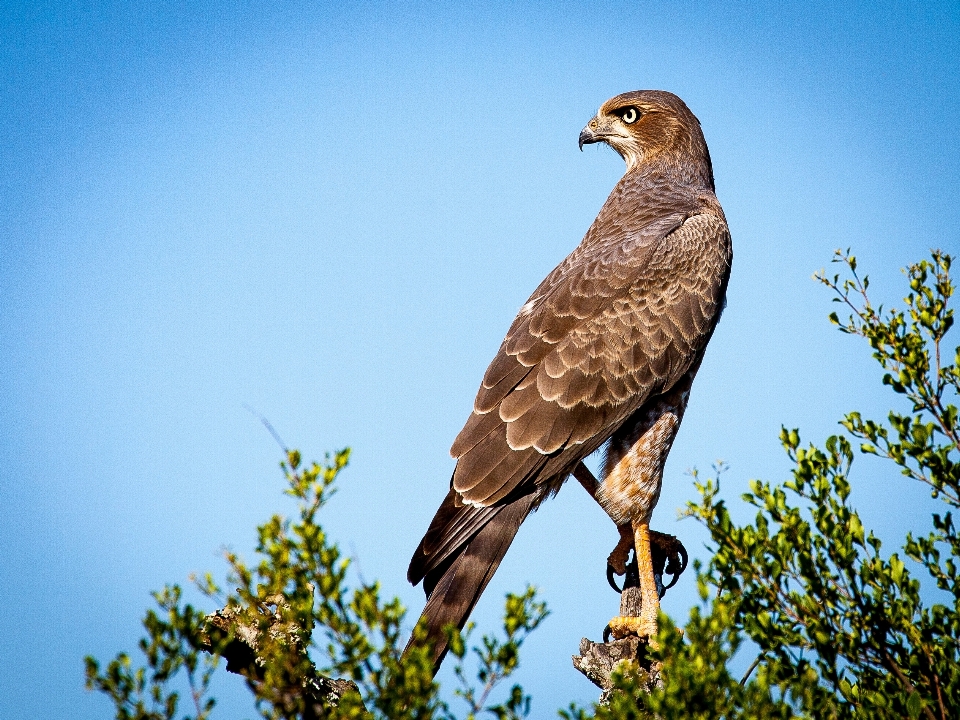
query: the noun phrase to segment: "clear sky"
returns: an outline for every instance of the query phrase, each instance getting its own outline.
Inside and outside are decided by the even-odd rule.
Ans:
[[[749,477],[784,480],[789,467],[776,439],[782,423],[819,442],[851,408],[879,416],[891,405],[865,347],[828,326],[828,294],[809,278],[840,247],[852,246],[883,302],[903,296],[901,268],[935,246],[960,252],[960,4],[699,2],[559,3],[3,3],[0,13],[0,424],[0,718],[103,718],[108,702],[82,690],[82,657],[134,649],[149,591],[207,569],[222,570],[218,551],[226,544],[249,555],[256,523],[291,507],[283,498],[279,447],[243,404],[259,410],[308,459],[349,444],[355,453],[324,522],[363,571],[419,613],[423,595],[404,581],[407,562],[447,486],[452,466],[447,450],[469,412],[477,384],[515,313],[542,277],[577,244],[624,168],[614,152],[593,145],[578,153],[577,134],[604,100],[627,89],[669,89],[682,97],[702,121],[736,249],[728,307],[709,350],[669,463],[653,527],[680,535],[694,554],[704,558],[702,530],[675,513],[694,492],[684,469],[728,461],[723,490],[736,509]],[[602,573],[617,534],[602,513],[574,482],[525,525],[474,616],[488,628],[500,613],[503,593],[536,583],[555,612],[529,643],[519,678],[534,694],[534,717],[548,717],[571,700],[591,701],[597,691],[569,665],[581,636],[596,638],[618,604]],[[855,463],[854,500],[882,537],[892,540],[926,517],[925,493],[865,460]],[[225,717],[253,716],[236,677],[219,684]],[[663,602],[679,623],[696,600],[692,572]]]

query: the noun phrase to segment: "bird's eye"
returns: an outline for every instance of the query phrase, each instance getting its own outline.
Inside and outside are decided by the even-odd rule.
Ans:
[[[631,124],[635,122],[638,118],[639,114],[636,108],[632,107],[628,107],[622,112],[621,117],[624,123]]]

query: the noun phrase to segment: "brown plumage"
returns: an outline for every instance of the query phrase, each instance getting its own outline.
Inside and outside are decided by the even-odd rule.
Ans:
[[[711,162],[698,120],[678,97],[658,90],[620,94],[605,103],[581,134],[579,144],[606,142],[624,158],[628,167],[579,246],[544,280],[521,309],[484,376],[471,415],[450,449],[457,462],[449,492],[411,560],[407,578],[415,585],[422,580],[429,599],[424,612],[438,667],[446,650],[443,626],[462,627],[525,517],[558,489],[579,462],[612,438],[597,499],[620,526],[648,521],[659,492],[663,463],[681,419],[690,386],[722,309],[732,255],[730,235],[714,190]]]

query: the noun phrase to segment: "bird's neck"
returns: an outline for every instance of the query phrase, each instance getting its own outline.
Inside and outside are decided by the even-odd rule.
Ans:
[[[698,194],[704,191],[713,192],[714,187],[709,156],[705,154],[705,159],[698,162],[691,162],[689,153],[662,152],[651,158],[647,158],[626,171],[623,180],[648,189],[653,193],[668,192],[672,195],[688,192]]]

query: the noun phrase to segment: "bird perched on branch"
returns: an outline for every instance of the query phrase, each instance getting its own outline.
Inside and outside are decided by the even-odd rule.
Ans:
[[[697,118],[677,96],[664,91],[635,91],[606,101],[580,134],[578,144],[607,143],[626,161],[626,169],[579,246],[545,278],[520,310],[483,379],[470,416],[450,449],[457,462],[448,492],[411,561],[407,577],[414,585],[422,581],[428,600],[423,613],[437,669],[447,649],[444,626],[462,627],[526,517],[575,473],[616,524],[622,539],[608,561],[621,574],[630,548],[636,552],[642,601],[640,618],[614,618],[609,625],[616,637],[634,633],[648,638],[656,632],[659,595],[651,564],[651,515],[660,494],[664,464],[687,405],[691,385],[722,310],[732,259],[731,238],[715,190],[709,153]],[[597,482],[580,461],[605,446],[602,477]]]

